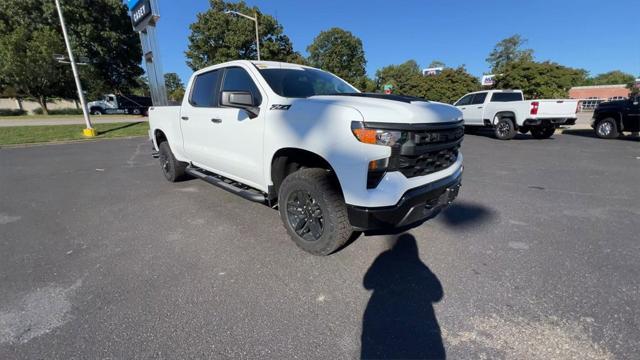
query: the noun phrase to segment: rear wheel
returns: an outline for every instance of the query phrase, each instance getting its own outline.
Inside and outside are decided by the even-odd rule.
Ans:
[[[90,109],[92,110],[90,111],[92,115],[102,115],[104,113],[102,109],[98,108],[92,108],[94,109]]]
[[[601,120],[596,124],[595,131],[597,136],[601,138],[611,139],[619,137],[619,133],[615,119],[611,118],[607,118],[602,120]]]
[[[539,139],[545,139],[551,137],[555,132],[555,127],[553,126],[537,126],[539,127],[535,127],[531,128],[531,133],[534,138]]]
[[[280,215],[286,230],[296,245],[305,251],[315,255],[329,255],[347,242],[354,233],[348,219],[346,206],[335,177],[328,170],[317,168],[308,168],[294,172],[284,179],[279,189],[278,200]]]
[[[497,139],[504,140],[509,140],[513,138],[516,134],[515,126],[511,118],[504,118],[504,117],[499,119],[499,120],[495,127],[495,135]]]
[[[165,177],[168,181],[173,182],[179,181],[185,177],[185,170],[187,163],[178,161],[174,156],[171,150],[167,141],[163,141],[159,146],[159,159],[162,170]]]

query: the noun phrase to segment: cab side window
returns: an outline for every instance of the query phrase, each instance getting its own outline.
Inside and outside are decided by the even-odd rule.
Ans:
[[[485,92],[481,93],[476,93],[473,97],[470,104],[474,105],[477,104],[483,104],[486,98],[487,94],[488,93]]]
[[[460,99],[455,105],[457,106],[468,105],[470,104],[474,94],[469,94]]]
[[[193,90],[192,90],[189,101],[192,106],[197,107],[217,107],[217,96],[214,95],[220,72],[219,70],[215,70],[198,75],[194,80]]]
[[[237,67],[232,67],[226,69],[222,87],[222,91],[229,91],[248,92],[252,94],[255,106],[259,106],[261,104],[262,98],[258,89],[251,77],[244,69]]]

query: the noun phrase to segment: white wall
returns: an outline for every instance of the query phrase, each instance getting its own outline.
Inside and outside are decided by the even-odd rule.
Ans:
[[[75,102],[71,100],[51,100],[47,102],[47,106],[49,110],[57,109],[78,108]],[[19,109],[18,103],[15,98],[0,98],[0,109]],[[22,108],[30,113],[33,113],[33,110],[40,108],[40,105],[35,101],[30,101],[22,100]]]

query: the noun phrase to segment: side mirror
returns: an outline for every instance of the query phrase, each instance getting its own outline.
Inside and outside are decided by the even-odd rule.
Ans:
[[[248,92],[241,92],[223,91],[221,95],[221,105],[223,106],[237,108],[246,110],[249,114],[252,119],[257,116],[259,112],[259,108],[255,106],[254,99],[252,94]]]

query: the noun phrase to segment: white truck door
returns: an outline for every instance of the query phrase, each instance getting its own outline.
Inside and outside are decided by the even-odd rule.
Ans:
[[[265,190],[263,159],[263,139],[266,114],[264,107],[258,112],[257,116],[252,117],[247,110],[233,107],[219,107],[218,121],[214,126],[216,130],[215,151],[222,157],[218,168],[223,174],[259,189]],[[243,67],[236,66],[225,68],[219,92],[246,92],[251,93],[255,107],[260,108],[262,104],[267,102],[266,96],[261,92],[249,73]]]
[[[487,92],[478,92],[480,93],[475,93],[470,103],[466,106],[467,110],[464,114],[464,118],[465,122],[471,125],[483,125],[483,119],[484,103],[487,96]]]
[[[473,99],[474,94],[467,94],[460,99],[454,104],[463,114],[464,123],[467,124],[472,124],[467,122],[467,118],[471,109],[469,104],[470,104],[472,99]]]
[[[217,94],[217,89],[223,70],[213,70],[205,73],[198,74],[192,81],[190,94],[183,101],[180,114],[180,126],[182,133],[183,147],[185,153],[193,163],[215,172],[222,166],[223,156],[215,150],[217,141],[219,141],[219,125],[211,120],[220,118]]]

